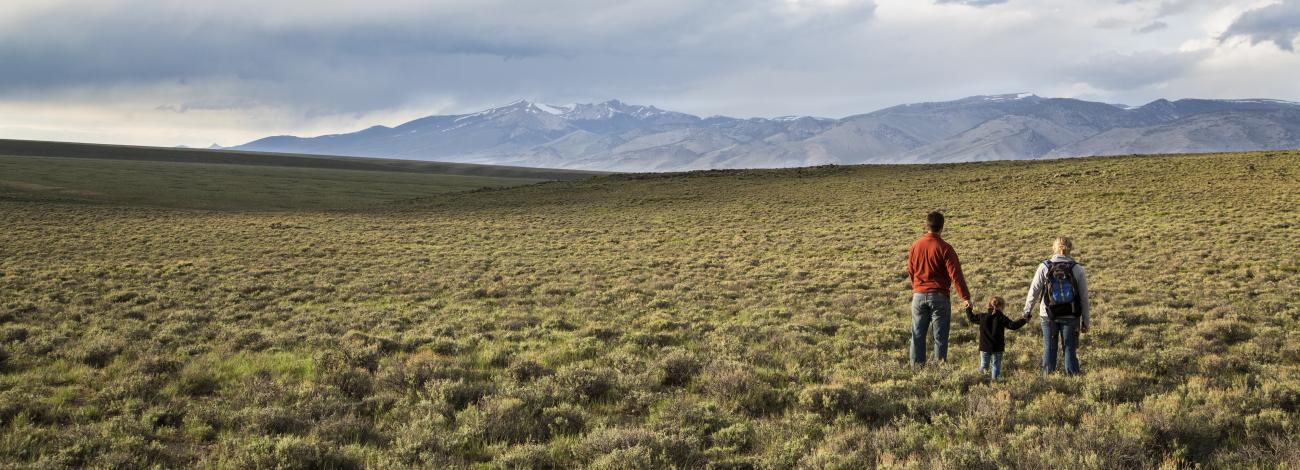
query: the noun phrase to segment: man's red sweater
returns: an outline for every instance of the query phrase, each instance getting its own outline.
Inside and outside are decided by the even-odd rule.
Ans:
[[[927,233],[912,245],[909,251],[908,269],[914,293],[940,292],[938,293],[949,294],[951,285],[955,282],[958,295],[963,300],[970,301],[970,296],[956,251],[937,234]]]

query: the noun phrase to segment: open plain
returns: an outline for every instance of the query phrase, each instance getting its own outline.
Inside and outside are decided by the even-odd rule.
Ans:
[[[0,466],[307,468],[393,467],[808,468],[912,467],[917,468],[1123,468],[1163,466],[1268,467],[1300,463],[1300,182],[1300,152],[1142,156],[964,164],[830,167],[606,176],[467,192],[451,190],[508,184],[479,175],[442,179],[443,190],[420,174],[353,171],[311,181],[302,169],[160,162],[95,162],[103,177],[58,178],[73,159],[0,158]],[[991,385],[977,370],[975,328],[955,316],[948,364],[907,365],[910,290],[903,264],[909,244],[923,231],[923,215],[937,208],[949,216],[945,237],[959,252],[977,302],[1001,294],[1017,314],[1036,264],[1049,255],[1053,236],[1071,235],[1093,293],[1093,329],[1081,339],[1082,377],[1041,376],[1038,321],[1009,335],[1003,381]]]

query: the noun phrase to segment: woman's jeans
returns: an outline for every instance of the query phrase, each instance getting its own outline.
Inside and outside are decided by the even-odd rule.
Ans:
[[[1065,361],[1065,375],[1071,375],[1080,374],[1080,369],[1077,354],[1080,321],[1076,318],[1072,319],[1061,319],[1051,320],[1044,317],[1041,321],[1044,346],[1042,363],[1044,375],[1056,371],[1058,344]]]
[[[948,294],[933,292],[931,293],[914,293],[911,306],[912,320],[912,333],[909,353],[912,364],[922,364],[926,362],[926,354],[925,339],[927,331],[933,321],[934,357],[940,361],[946,361],[950,322],[950,302]]]
[[[1003,353],[1001,352],[990,352],[980,351],[980,372],[988,371],[991,367],[991,376],[993,380],[997,380],[1000,376]]]

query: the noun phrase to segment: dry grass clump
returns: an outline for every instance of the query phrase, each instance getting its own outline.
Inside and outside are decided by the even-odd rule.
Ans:
[[[286,206],[280,211],[169,210],[129,204],[143,195],[93,205],[0,193],[0,467],[507,468],[1020,468],[1279,467],[1300,463],[1300,309],[1300,208],[1300,153],[1262,153],[915,166],[875,166],[620,176],[424,198],[329,212]],[[947,364],[907,365],[909,285],[903,267],[906,248],[920,233],[921,215],[935,208],[949,215],[947,239],[958,249],[975,296],[1020,297],[1055,235],[1072,235],[1093,289],[1094,326],[1081,340],[1082,377],[1040,376],[1038,324],[1008,334],[1002,381],[979,373],[974,327],[955,319]]]
[[[578,449],[579,458],[590,461],[593,468],[626,468],[645,469],[671,467],[679,468],[697,466],[701,463],[698,451],[700,444],[694,440],[667,432],[650,430],[639,428],[604,428],[593,431],[584,438]]]
[[[679,386],[686,385],[699,373],[701,366],[700,362],[694,355],[687,352],[679,351],[673,351],[666,354],[660,361],[660,368],[662,372],[662,376],[661,383],[666,386]]]

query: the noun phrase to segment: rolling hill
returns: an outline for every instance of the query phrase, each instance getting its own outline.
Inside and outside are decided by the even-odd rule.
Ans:
[[[338,210],[446,192],[510,186],[557,180],[579,180],[600,174],[593,172],[400,160],[263,153],[220,150],[203,150],[15,140],[0,140],[0,198],[23,200],[66,200],[121,204],[213,209],[271,210],[302,209]]]

